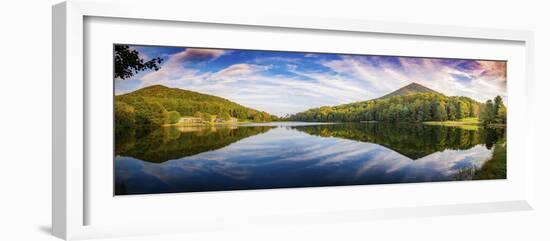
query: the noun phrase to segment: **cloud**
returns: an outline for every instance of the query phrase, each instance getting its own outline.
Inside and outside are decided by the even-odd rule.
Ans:
[[[304,53],[295,53],[260,51],[243,51],[235,50],[227,51],[215,49],[189,49],[170,55],[159,71],[145,72],[135,76],[133,84],[122,85],[117,82],[117,93],[126,92],[149,85],[158,84],[219,96],[248,107],[282,116],[321,106],[336,105],[372,99],[386,94],[412,82],[416,82],[450,96],[467,96],[482,102],[501,94],[506,104],[506,62],[426,58],[321,54],[310,55],[306,57]],[[222,54],[228,57],[222,59]]]
[[[480,65],[482,70],[479,77],[482,77],[505,83],[506,81],[506,73],[507,69],[506,66],[506,62],[500,61],[477,61]]]
[[[225,50],[215,49],[199,49],[189,48],[179,53],[173,55],[171,59],[172,61],[180,63],[186,61],[201,61],[213,59],[217,58],[224,54]]]
[[[236,81],[240,79],[245,79],[263,70],[267,70],[270,66],[264,66],[248,64],[241,63],[239,64],[235,64],[228,67],[217,72],[210,77],[213,79],[222,81],[226,83]]]
[[[337,177],[341,180],[371,180],[374,176],[378,181],[383,180],[389,182],[405,182],[429,180],[434,178],[451,177],[464,167],[474,167],[479,168],[491,158],[493,151],[482,144],[477,145],[465,150],[447,150],[436,152],[418,159],[413,160],[381,145],[338,138],[313,136],[304,132],[283,127],[278,127],[261,134],[255,135],[238,141],[222,148],[157,164],[143,162],[122,157],[122,165],[128,165],[129,160],[140,166],[120,175],[124,178],[138,172],[153,176],[167,183],[172,181],[191,178],[198,173],[218,175],[237,180],[260,178],[265,178],[264,172],[272,167],[291,167],[291,175],[298,174],[304,175],[318,173],[326,173],[326,177],[332,178]],[[283,175],[275,178],[287,178]]]
[[[252,62],[259,64],[262,64],[276,62],[284,62],[297,63],[302,61],[302,59],[298,58],[293,58],[276,56],[274,57],[261,57],[255,58]]]
[[[170,79],[177,78],[181,77],[185,72],[184,64],[188,62],[194,62],[212,60],[217,58],[226,53],[226,51],[217,49],[200,49],[188,48],[183,51],[172,55],[168,58],[158,71],[150,72],[142,77],[143,82],[144,80],[143,86],[146,86],[152,84],[152,82],[159,82],[166,81]]]
[[[348,56],[344,55],[341,59],[322,62],[321,64],[340,74],[347,75],[362,81],[364,86],[372,90],[380,96],[412,82],[416,82],[450,96],[458,95],[465,96],[481,101],[493,98],[497,95],[502,95],[506,101],[506,63],[501,61],[450,60],[446,59],[402,57],[356,56]]]

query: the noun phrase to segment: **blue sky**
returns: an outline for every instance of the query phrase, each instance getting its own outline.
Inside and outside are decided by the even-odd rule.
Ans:
[[[366,100],[379,97],[413,82],[418,83],[450,96],[458,95],[471,97],[481,102],[501,94],[506,102],[506,63],[501,61],[489,61],[425,58],[360,55],[330,54],[272,51],[143,46],[130,46],[140,53],[141,57],[146,60],[157,57],[164,58],[160,71],[142,71],[130,79],[115,79],[115,91],[116,95],[130,92],[147,86],[159,84],[223,97],[245,106],[282,116],[321,106],[342,104]]]

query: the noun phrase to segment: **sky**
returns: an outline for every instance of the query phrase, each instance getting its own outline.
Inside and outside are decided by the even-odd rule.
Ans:
[[[129,46],[136,50],[144,60],[161,57],[163,61],[158,71],[149,70],[143,71],[128,79],[115,79],[115,94],[119,95],[152,85],[160,84],[168,87],[179,88],[222,97],[242,105],[279,116],[295,113],[322,106],[329,106],[367,100],[382,96],[408,84],[415,82],[449,96],[466,96],[482,102],[500,95],[507,104],[506,85],[506,62],[499,61],[385,56],[273,51],[194,48],[151,46]]]

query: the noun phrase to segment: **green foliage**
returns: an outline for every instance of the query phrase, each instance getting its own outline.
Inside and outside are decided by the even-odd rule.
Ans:
[[[179,122],[179,120],[181,117],[179,113],[180,112],[174,111],[168,111],[167,114],[167,124],[174,124]]]
[[[204,121],[208,122],[212,121],[212,115],[211,115],[208,113],[204,113],[203,115],[202,113],[202,117]]]
[[[162,59],[158,57],[147,61],[144,60],[139,57],[139,52],[135,50],[131,50],[128,45],[114,45],[114,78],[126,79],[130,78],[135,74],[139,72],[144,70],[151,69],[158,71],[161,67],[158,65],[162,63]]]
[[[133,107],[123,102],[115,101],[114,110],[115,108],[115,124],[117,128],[115,128],[115,135],[120,136],[126,133],[132,133],[135,127],[135,111]]]
[[[507,168],[506,163],[507,163],[506,150],[506,142],[504,137],[504,141],[499,142],[495,145],[493,153],[492,158],[485,163],[480,169],[476,170],[473,179],[477,180],[496,179],[506,179],[507,175],[506,172]]]
[[[192,116],[199,118],[204,118],[204,114],[202,112],[198,111]]]
[[[480,103],[472,99],[465,97],[448,97],[437,93],[419,93],[404,95],[398,95],[385,98],[366,101],[330,107],[326,106],[312,109],[290,116],[288,119],[298,121],[319,121],[342,122],[376,121],[399,122],[410,122],[439,121],[456,120],[469,117],[477,117],[479,114]]]
[[[454,180],[478,180],[501,179],[507,179],[507,168],[506,145],[506,137],[500,137],[498,142],[493,145],[485,145],[489,148],[493,148],[492,157],[488,160],[480,167],[474,165],[465,167],[460,169],[454,176]],[[505,130],[500,129],[501,133]]]
[[[115,99],[115,136],[118,138],[124,135],[131,135],[136,134],[141,136],[162,125],[166,123],[168,118],[166,110],[159,104],[155,102],[151,102],[137,101],[131,104],[121,101]]]
[[[221,118],[226,121],[232,120],[231,119],[231,115],[227,112],[223,112],[222,114],[221,112],[220,118]]]
[[[213,114],[228,121],[233,117],[241,120],[256,121],[271,121],[273,116],[267,113],[248,108],[223,98],[214,96],[176,88],[170,88],[159,85],[155,85],[138,90],[128,94],[120,95],[115,97],[116,102],[123,103],[135,109],[135,128],[146,133],[155,128],[164,124],[174,123],[176,113],[180,116],[194,116],[202,118],[206,121],[211,121]]]
[[[505,109],[500,108],[489,113],[483,112],[484,105],[468,97],[455,96],[449,97],[416,83],[412,83],[391,93],[376,99],[337,106],[326,106],[312,109],[293,115],[285,119],[297,121],[342,122],[376,121],[391,122],[414,122],[437,121],[454,121],[466,118],[478,117],[482,114],[490,115],[489,119],[494,119],[495,113],[500,113],[500,120],[505,120]]]
[[[502,98],[503,97],[497,96],[492,100],[488,100],[482,107],[482,109],[480,119],[483,124],[486,125],[497,124],[495,125],[502,124],[506,124],[507,118],[506,119],[507,113],[506,108],[503,103]]]
[[[276,120],[276,117],[270,115],[264,112],[265,113],[257,113],[253,116],[253,120],[256,122],[263,122],[267,121]]]

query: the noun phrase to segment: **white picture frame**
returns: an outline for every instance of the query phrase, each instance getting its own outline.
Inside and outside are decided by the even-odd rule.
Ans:
[[[339,19],[304,18],[297,16],[281,16],[262,13],[245,15],[231,14],[212,14],[197,4],[178,1],[155,1],[131,1],[131,8],[126,7],[129,1],[120,0],[107,2],[79,0],[72,0],[53,6],[53,112],[52,223],[54,235],[67,240],[128,235],[185,232],[248,225],[289,225],[300,222],[322,223],[402,217],[414,217],[503,211],[528,210],[533,209],[535,164],[533,127],[530,123],[533,64],[533,33],[528,31],[489,29],[403,23],[375,22],[359,20]],[[518,179],[507,194],[490,199],[471,197],[453,202],[449,199],[439,203],[410,201],[407,206],[399,202],[368,209],[362,209],[352,203],[345,209],[340,209],[335,206],[312,205],[306,210],[285,211],[293,208],[283,201],[280,207],[273,209],[251,205],[250,200],[267,202],[280,196],[291,196],[301,200],[308,200],[305,194],[322,199],[325,195],[361,198],[360,193],[371,192],[413,191],[430,196],[443,188],[442,184],[419,185],[411,184],[404,188],[387,185],[376,185],[367,190],[360,187],[345,187],[326,189],[310,189],[231,192],[194,195],[172,195],[178,199],[169,204],[159,199],[169,199],[168,194],[161,197],[135,197],[133,203],[124,203],[126,213],[139,204],[141,208],[157,203],[164,205],[174,205],[185,197],[197,212],[191,216],[197,218],[201,212],[201,206],[219,200],[235,203],[235,212],[213,214],[199,220],[179,220],[176,213],[162,212],[164,221],[156,217],[151,217],[158,222],[155,226],[129,222],[125,224],[114,223],[90,222],[89,217],[101,212],[104,218],[110,213],[116,217],[107,201],[90,209],[90,200],[95,200],[92,186],[95,179],[86,174],[95,164],[90,164],[89,123],[96,117],[90,116],[90,98],[94,98],[89,89],[98,88],[85,82],[86,68],[90,67],[86,55],[86,19],[105,18],[126,21],[155,22],[151,28],[164,24],[209,24],[222,25],[227,29],[243,27],[252,27],[257,30],[274,29],[281,31],[299,30],[303,32],[314,31],[318,34],[339,33],[380,34],[406,38],[413,37],[485,42],[489,44],[497,42],[509,43],[520,48],[519,60],[514,85],[513,101],[509,114],[515,124],[510,124],[510,139],[518,137],[510,144],[516,152],[509,157],[518,159]],[[506,183],[497,182],[459,184],[453,188],[471,187],[481,193],[489,188],[508,187]],[[254,216],[251,212],[263,212],[260,216]],[[304,201],[295,207],[305,206],[308,202]],[[166,225],[177,220],[179,225]],[[242,212],[246,208],[251,209],[250,213]],[[289,217],[296,221],[288,222]],[[336,199],[336,203],[343,201]]]

